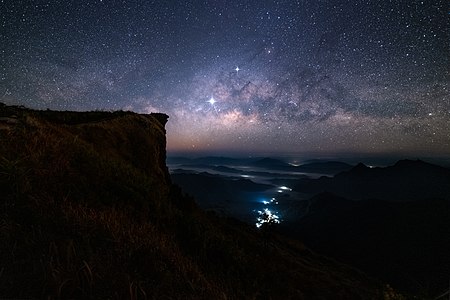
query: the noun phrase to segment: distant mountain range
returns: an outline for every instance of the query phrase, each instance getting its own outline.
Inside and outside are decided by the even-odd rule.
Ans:
[[[445,168],[418,160],[400,160],[395,165],[383,168],[378,167],[374,168],[368,167],[361,163],[349,170],[338,174],[331,178],[327,177],[323,177],[318,179],[301,179],[293,188],[298,191],[315,194],[322,192],[329,192],[346,198],[358,200],[365,199],[379,199],[393,201],[410,201],[431,198],[450,198],[450,169]]]
[[[216,157],[203,157],[191,159],[184,157],[168,157],[166,162],[170,165],[180,165],[184,167],[188,166],[201,168],[226,167],[232,167],[243,166],[267,169],[275,171],[280,171],[304,173],[315,173],[333,175],[345,171],[350,170],[353,166],[346,163],[334,161],[316,161],[299,165],[292,165],[282,160],[268,157],[262,158],[238,158]]]
[[[352,265],[405,291],[427,297],[437,295],[447,288],[450,266],[450,181],[450,169],[442,167],[419,160],[401,160],[389,167],[370,167],[361,163],[353,167],[339,162],[313,162],[295,167],[276,159],[265,158],[245,162],[254,166],[270,170],[280,170],[287,168],[325,174],[333,170],[345,169],[332,177],[288,179],[289,186],[298,192],[310,194],[311,198],[305,201],[288,198],[286,204],[290,205],[279,228],[281,232],[304,242],[309,247],[320,253]],[[207,199],[212,195],[214,199],[235,199],[224,203],[224,208],[246,200],[240,192],[260,188],[249,181],[231,181],[225,177],[202,174],[178,174],[172,174],[173,180],[199,199]],[[216,166],[211,168],[232,174],[236,169],[225,166]],[[284,179],[273,179],[279,184],[287,181]]]
[[[248,159],[239,159],[224,157],[213,157],[215,156],[208,157],[192,158],[173,156],[168,156],[166,160],[167,164],[196,164],[219,165],[233,165],[242,163],[248,161]]]

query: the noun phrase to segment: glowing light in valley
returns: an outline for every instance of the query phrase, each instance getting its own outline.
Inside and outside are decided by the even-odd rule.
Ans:
[[[292,189],[288,187],[284,186],[279,187],[280,190],[290,191],[292,191]]]
[[[266,205],[270,204],[271,202],[264,200],[261,202]]]
[[[280,223],[280,219],[278,215],[274,213],[267,208],[266,208],[262,211],[258,211],[259,216],[257,219],[257,223],[255,224],[257,228],[260,228],[263,224],[267,223],[268,224],[278,224]]]

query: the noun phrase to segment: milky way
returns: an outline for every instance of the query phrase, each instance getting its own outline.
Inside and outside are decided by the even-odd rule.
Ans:
[[[164,112],[170,116],[168,126],[168,150],[172,152],[251,153],[394,153],[413,155],[450,155],[450,15],[446,1],[163,1],[6,1],[0,3],[1,37],[0,50],[0,102],[41,109],[74,110],[130,110],[143,113]]]

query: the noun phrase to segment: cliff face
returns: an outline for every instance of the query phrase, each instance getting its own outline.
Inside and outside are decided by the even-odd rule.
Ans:
[[[139,173],[144,173],[151,194],[146,196],[161,201],[169,196],[170,179],[165,162],[165,149],[166,141],[164,125],[169,117],[163,114],[140,115],[129,112],[69,112],[35,111],[14,107],[3,107],[0,119],[0,136],[2,144],[3,163],[25,168],[28,176],[43,183],[34,187],[28,183],[22,192],[42,192],[44,187],[53,193],[63,192],[67,194],[80,193],[85,188],[93,193],[113,194],[123,188],[119,182],[122,177],[139,177]],[[59,178],[50,185],[47,181]],[[119,174],[125,171],[134,174]],[[117,198],[115,194],[110,197]]]
[[[146,298],[193,299],[262,298],[283,299],[379,299],[393,292],[359,272],[313,253],[299,243],[285,239],[269,231],[258,231],[237,221],[221,219],[200,211],[192,200],[171,184],[165,161],[165,124],[168,116],[161,114],[139,115],[128,112],[91,112],[87,113],[38,111],[0,105],[0,189],[1,193],[0,236],[0,297],[15,298],[87,298],[142,299]]]

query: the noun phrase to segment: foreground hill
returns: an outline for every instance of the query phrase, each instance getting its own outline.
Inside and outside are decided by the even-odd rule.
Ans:
[[[393,292],[356,270],[315,254],[300,244],[280,237],[266,230],[258,231],[236,221],[223,219],[201,212],[191,198],[184,197],[179,189],[171,185],[165,162],[165,123],[168,117],[162,114],[139,115],[127,112],[93,112],[87,113],[36,111],[0,105],[0,225],[0,298],[15,298],[156,299],[290,299],[381,299],[396,296]]]

